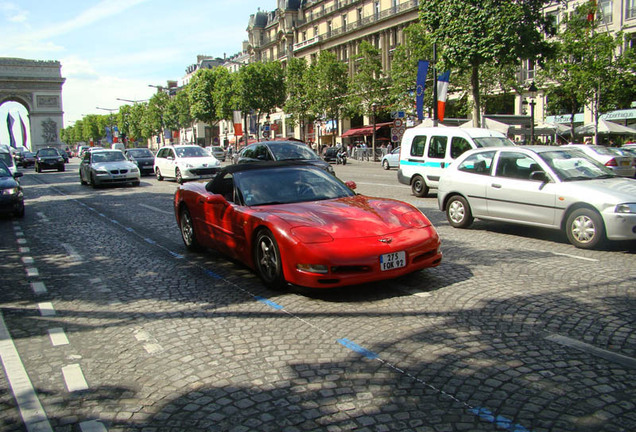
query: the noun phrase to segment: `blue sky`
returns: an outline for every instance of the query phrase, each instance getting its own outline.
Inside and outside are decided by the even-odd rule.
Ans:
[[[71,124],[86,114],[107,114],[95,107],[117,108],[123,103],[116,98],[136,100],[148,99],[155,90],[147,85],[165,85],[167,80],[178,80],[183,77],[188,66],[195,63],[198,54],[217,57],[230,56],[241,51],[250,15],[260,10],[270,11],[276,8],[277,0],[65,0],[53,1],[31,0],[0,0],[0,56],[39,60],[56,60],[62,63],[62,75],[66,80],[63,89],[64,127]],[[6,143],[6,112],[21,111],[21,107],[6,103],[0,107],[0,142]]]

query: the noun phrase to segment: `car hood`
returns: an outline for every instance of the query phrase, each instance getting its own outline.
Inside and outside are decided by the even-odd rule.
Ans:
[[[216,158],[212,157],[192,157],[188,158],[180,158],[178,161],[179,164],[189,164],[195,166],[199,166],[210,167],[219,166],[220,162]]]
[[[407,213],[416,212],[422,226],[431,226],[430,221],[415,208],[408,204],[391,199],[371,198],[359,195],[352,197],[321,201],[267,206],[267,216],[274,216],[286,222],[291,228],[298,227],[313,227],[320,228],[328,232],[333,238],[354,238],[380,236],[398,232],[415,227],[407,222],[408,218],[403,216]]]
[[[563,182],[562,185],[567,195],[583,198],[587,201],[614,202],[617,203],[636,202],[636,180],[622,177],[616,177],[614,178]]]
[[[128,169],[137,168],[137,165],[135,163],[127,161],[117,161],[115,162],[105,162],[93,163],[91,166],[95,169],[103,169],[107,170],[120,169]]]
[[[0,177],[0,189],[6,189],[11,188],[19,186],[18,185],[17,181],[12,177]]]

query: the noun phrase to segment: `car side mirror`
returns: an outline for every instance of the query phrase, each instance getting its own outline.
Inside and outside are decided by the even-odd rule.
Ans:
[[[550,181],[547,175],[544,171],[532,171],[530,175],[530,180],[537,181],[546,182]]]
[[[16,171],[16,173],[12,176],[15,178],[23,177],[24,173],[20,171]]]
[[[346,181],[345,184],[346,186],[352,190],[358,189],[357,188],[357,184],[353,181]]]

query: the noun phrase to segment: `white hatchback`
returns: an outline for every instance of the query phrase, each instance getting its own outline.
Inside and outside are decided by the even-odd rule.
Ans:
[[[157,180],[161,181],[165,178],[173,178],[180,184],[187,180],[191,180],[211,178],[220,170],[220,162],[203,148],[197,145],[174,145],[170,146],[162,147],[155,156],[154,169]]]

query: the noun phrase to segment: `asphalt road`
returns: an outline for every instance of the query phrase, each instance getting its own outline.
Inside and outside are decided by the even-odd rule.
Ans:
[[[561,233],[478,221],[468,230],[451,229],[433,198],[415,199],[407,186],[397,184],[396,170],[383,171],[378,164],[355,161],[335,168],[339,178],[356,181],[360,193],[401,199],[419,206],[439,230],[444,254],[442,265],[397,280],[325,292],[294,289],[284,293],[267,290],[250,270],[212,251],[194,255],[184,249],[171,207],[176,183],[144,177],[140,187],[94,189],[80,185],[75,158],[64,173],[25,171],[26,218],[0,218],[0,308],[0,354],[5,372],[0,377],[0,431],[345,431],[636,431],[636,259],[634,243],[620,243],[596,252],[572,248]]]

